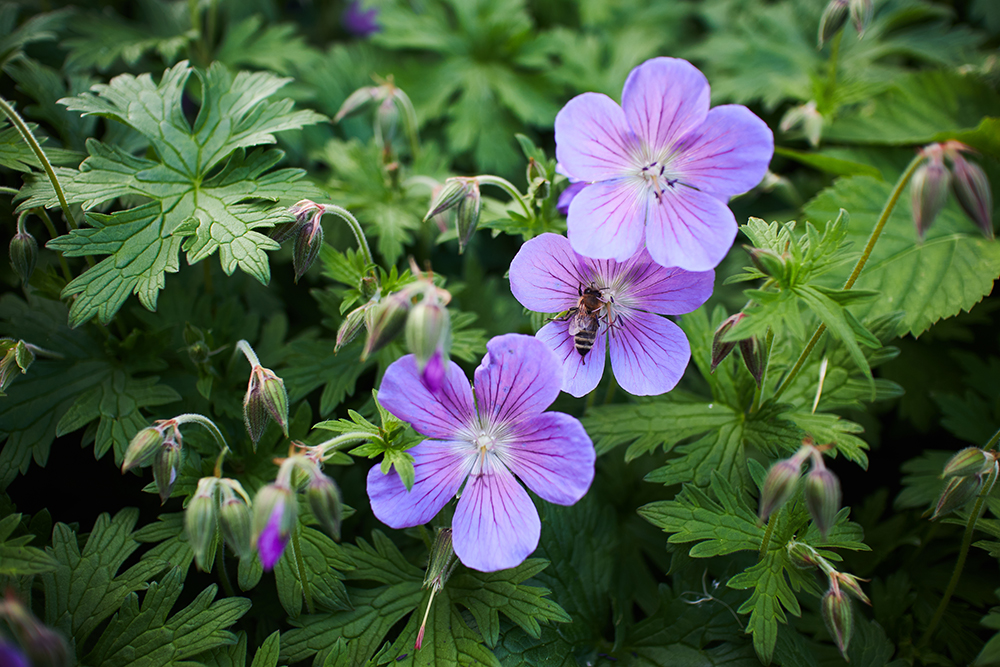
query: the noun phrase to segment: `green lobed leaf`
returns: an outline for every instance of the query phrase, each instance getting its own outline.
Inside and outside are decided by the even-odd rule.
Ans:
[[[38,574],[55,570],[58,566],[58,562],[46,551],[28,545],[35,537],[29,534],[18,538],[10,539],[10,534],[21,522],[21,514],[13,514],[0,520],[0,575],[9,577]]]
[[[342,547],[334,542],[324,533],[306,526],[300,526],[298,544],[301,548],[301,555],[312,598],[315,604],[326,610],[338,610],[351,608],[343,581],[346,572],[352,568],[352,560]],[[301,614],[304,600],[299,570],[290,544],[284,558],[280,559],[274,569],[278,597],[287,614],[294,618]]]
[[[973,225],[959,213],[957,205],[951,203],[941,212],[922,243],[918,242],[911,218],[909,195],[904,195],[896,205],[864,270],[856,284],[856,288],[880,291],[881,299],[851,307],[858,319],[868,319],[898,311],[905,311],[901,329],[917,337],[939,320],[970,309],[992,290],[994,278],[1000,275],[1000,244],[983,238]],[[847,234],[855,249],[863,248],[893,186],[868,177],[861,176],[838,180],[806,205],[805,212],[813,220],[827,220],[842,208],[850,210],[851,216]],[[841,287],[850,267],[842,267],[826,276],[826,284]]]
[[[754,649],[762,663],[769,664],[774,653],[778,632],[778,623],[787,623],[786,610],[796,616],[801,616],[801,608],[785,576],[785,567],[788,558],[783,551],[769,551],[765,558],[745,571],[731,578],[727,583],[729,587],[739,590],[754,588],[751,597],[743,603],[737,611],[742,614],[751,613],[747,629],[753,636]]]

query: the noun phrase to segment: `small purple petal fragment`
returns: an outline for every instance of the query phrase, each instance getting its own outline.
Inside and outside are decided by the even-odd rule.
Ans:
[[[362,0],[352,0],[342,15],[342,20],[344,28],[352,34],[358,37],[365,38],[380,31],[381,27],[377,20],[379,12],[377,8],[364,9]]]
[[[572,183],[561,192],[557,201],[557,211],[562,215],[567,215],[570,204],[574,197],[587,185],[581,181]]]
[[[530,489],[546,501],[562,505],[573,505],[585,495],[593,480],[596,454],[591,441],[579,420],[565,414],[556,412],[547,412],[514,428],[515,439],[509,450],[508,463],[512,472]]]
[[[600,181],[618,177],[631,168],[632,160],[630,156],[638,147],[636,138],[629,128],[622,110],[613,100],[605,95],[596,93],[585,93],[570,100],[557,115],[554,124],[557,138],[556,157],[566,174],[576,181]]]
[[[623,389],[634,395],[658,395],[671,390],[681,378],[690,358],[690,346],[684,333],[677,325],[663,317],[639,311],[632,311],[621,315],[623,322],[612,333],[609,343],[609,354],[616,379]]]
[[[630,129],[643,139],[654,151],[672,145],[680,138],[699,127],[705,120],[710,101],[710,89],[706,77],[688,61],[674,58],[660,57],[649,60],[632,70],[625,82],[622,97],[622,106]]]
[[[579,298],[581,288],[590,282],[586,260],[574,252],[567,238],[551,233],[545,233],[526,242],[517,253],[510,266],[510,281],[512,294],[525,307],[538,312],[558,313],[573,307]]]
[[[568,236],[574,250],[580,254],[590,258],[626,260],[634,255],[642,246],[647,208],[652,197],[641,182],[634,179],[619,179],[604,181],[589,185],[574,197],[569,208],[569,225]]]
[[[689,271],[706,271],[714,268],[727,253],[735,238],[737,231],[737,224],[734,216],[728,207],[718,199],[708,194],[686,188],[683,195],[672,196],[665,194],[658,203],[654,199],[649,208],[646,231],[646,246],[655,262],[664,266],[676,266]]]
[[[383,407],[398,418],[411,424],[421,434],[432,438],[451,439],[459,429],[473,422],[475,409],[470,385],[461,368],[453,362],[448,363],[444,381],[438,391],[433,391],[426,385],[417,365],[413,354],[402,357],[388,367],[379,390],[378,400]]]
[[[516,334],[497,336],[488,342],[486,355],[475,373],[476,396],[480,418],[488,418],[493,423],[511,422],[535,416],[543,412],[558,396],[562,383],[562,371],[554,354],[545,344],[535,338]]]
[[[593,347],[585,356],[581,356],[575,346],[573,336],[568,335],[568,321],[548,323],[536,333],[536,337],[555,353],[563,368],[563,378],[562,391],[578,398],[586,395],[596,388],[604,374],[606,355],[606,332],[599,332]]]
[[[509,470],[499,465],[478,476],[472,476],[462,494],[453,521],[453,544],[456,555],[463,564],[478,571],[489,572],[512,568],[523,562],[537,547],[540,534],[540,520],[536,509],[527,493],[518,483]]]
[[[445,379],[446,369],[441,351],[437,350],[428,361],[422,373],[422,378],[425,384],[430,391],[436,394],[440,391]]]
[[[411,490],[407,491],[398,473],[393,469],[387,474],[382,473],[379,465],[372,466],[367,477],[367,489],[373,512],[380,521],[393,528],[402,528],[421,525],[430,521],[458,491],[475,461],[475,451],[469,443],[426,440],[408,451],[414,458],[415,481]],[[464,454],[463,449],[467,450],[471,457]]]
[[[262,567],[266,571],[271,571],[280,558],[290,538],[290,531],[282,535],[281,528],[282,516],[284,512],[284,506],[283,502],[278,502],[273,509],[267,524],[258,539],[257,546]]]

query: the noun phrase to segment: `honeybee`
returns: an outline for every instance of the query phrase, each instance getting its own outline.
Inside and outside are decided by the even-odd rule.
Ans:
[[[602,291],[592,284],[584,288],[581,284],[578,288],[579,299],[576,306],[568,311],[567,316],[561,319],[569,321],[568,334],[573,337],[575,350],[582,356],[584,365],[586,355],[594,346],[599,328],[601,316],[601,311],[605,304],[602,295]]]

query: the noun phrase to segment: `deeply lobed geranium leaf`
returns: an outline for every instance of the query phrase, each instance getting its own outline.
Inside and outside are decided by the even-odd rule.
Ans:
[[[15,538],[9,538],[21,521],[21,514],[12,514],[0,520],[0,576],[10,577],[37,574],[54,570],[58,567],[57,561],[48,553],[40,548],[28,546],[35,536],[29,534]]]

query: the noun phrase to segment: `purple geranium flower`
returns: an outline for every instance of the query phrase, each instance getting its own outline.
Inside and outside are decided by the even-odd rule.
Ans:
[[[587,288],[599,294],[598,328],[591,348],[584,354],[569,331],[572,318],[549,322],[535,335],[555,352],[564,367],[563,390],[577,397],[583,396],[595,388],[603,375],[606,354],[610,354],[615,377],[622,388],[635,395],[657,395],[671,390],[682,376],[690,357],[690,347],[685,335],[677,325],[658,315],[687,313],[701,306],[713,292],[714,271],[691,272],[678,268],[665,268],[653,262],[644,249],[626,261],[588,259],[574,251],[569,240],[556,234],[543,234],[524,244],[510,265],[511,292],[525,308],[539,312],[564,312],[577,307]]]
[[[453,522],[453,546],[457,557],[468,567],[485,572],[515,567],[536,549],[540,533],[540,518],[528,494],[515,479],[515,475],[544,501],[571,506],[586,493],[594,477],[595,450],[579,420],[558,412],[542,412],[558,397],[563,373],[553,353],[536,338],[509,333],[492,339],[487,345],[487,354],[475,372],[475,394],[460,367],[452,361],[440,392],[432,393],[421,380],[413,354],[395,361],[386,371],[377,398],[384,408],[429,438],[408,451],[414,456],[415,483],[409,493],[395,470],[384,475],[377,464],[368,473],[367,488],[375,516],[394,529],[426,524],[461,490]]]
[[[377,8],[364,9],[362,0],[352,0],[344,12],[342,18],[343,24],[347,31],[358,37],[365,38],[380,31],[381,27],[378,21],[379,12]]]
[[[660,265],[702,272],[715,267],[730,249],[738,228],[726,201],[760,183],[773,154],[773,135],[764,122],[742,105],[722,105],[709,110],[709,85],[703,74],[687,61],[670,58],[654,58],[634,69],[624,84],[621,107],[604,94],[586,93],[572,98],[555,119],[556,156],[569,179],[588,183],[571,201],[568,211],[568,234],[574,250],[588,257],[623,261],[632,257],[645,245],[654,261]]]

